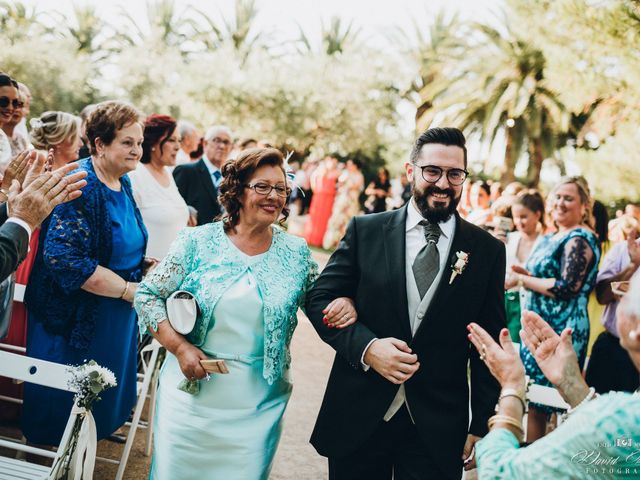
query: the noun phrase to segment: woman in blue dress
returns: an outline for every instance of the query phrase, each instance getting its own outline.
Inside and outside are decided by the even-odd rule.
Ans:
[[[595,285],[600,253],[598,240],[591,226],[591,209],[592,201],[587,181],[582,177],[568,177],[561,180],[552,193],[551,214],[558,231],[542,238],[527,261],[526,270],[519,267],[512,268],[518,274],[518,284],[528,290],[525,302],[525,309],[534,312],[547,319],[558,334],[568,327],[573,331],[572,340],[580,365],[584,366],[589,337],[588,298]],[[532,403],[528,417],[527,440],[533,441],[544,436],[549,413],[555,410]],[[520,353],[528,376],[537,384],[550,386],[528,349],[522,344]]]
[[[117,102],[106,102],[98,105],[87,121],[87,135],[90,141],[92,156],[79,162],[79,169],[87,171],[87,184],[80,199],[57,207],[44,227],[34,267],[25,297],[28,309],[27,355],[62,364],[77,365],[92,360],[114,372],[119,385],[101,394],[102,400],[95,404],[93,412],[96,422],[98,439],[108,437],[127,420],[136,399],[137,333],[135,312],[131,307],[137,284],[141,279],[147,235],[142,219],[134,201],[127,173],[135,168],[142,152],[143,128],[138,112],[131,106]],[[60,441],[73,401],[72,394],[26,383],[24,396],[23,431],[28,440],[35,443],[55,445]]]
[[[237,159],[224,164],[220,200],[226,212],[222,220],[195,228],[182,230],[163,261],[140,285],[135,300],[141,332],[150,331],[169,351],[160,375],[154,430],[154,449],[150,479],[197,479],[254,480],[267,479],[281,433],[281,420],[291,392],[289,343],[297,323],[297,312],[306,291],[317,275],[317,266],[304,240],[286,233],[274,224],[281,216],[288,217],[286,202],[291,190],[287,186],[282,154],[275,148],[246,149]],[[165,300],[176,290],[187,290],[197,299],[200,310],[194,329],[186,337],[177,333],[168,321]],[[327,321],[340,328],[355,322],[355,312],[349,300],[339,298],[329,306]],[[206,360],[224,360],[229,374],[211,374]]]

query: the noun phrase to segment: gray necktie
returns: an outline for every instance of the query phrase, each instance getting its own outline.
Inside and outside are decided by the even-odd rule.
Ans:
[[[419,224],[423,226],[425,236],[427,243],[418,253],[414,261],[412,268],[421,299],[423,298],[437,275],[439,270],[439,253],[437,247],[438,239],[442,232],[438,224],[428,222],[423,220]]]

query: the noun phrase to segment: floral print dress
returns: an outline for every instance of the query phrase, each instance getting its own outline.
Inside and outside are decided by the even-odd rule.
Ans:
[[[559,335],[567,326],[573,329],[572,340],[580,365],[584,365],[589,338],[588,298],[595,285],[600,253],[597,239],[594,233],[581,227],[562,234],[548,235],[542,238],[528,259],[526,268],[536,278],[555,278],[556,282],[550,291],[555,297],[551,297],[532,291],[527,291],[525,309],[538,313]],[[522,343],[520,352],[527,374],[534,383],[547,386],[551,385],[539,368],[531,352]],[[534,405],[539,409],[551,413],[555,409]]]

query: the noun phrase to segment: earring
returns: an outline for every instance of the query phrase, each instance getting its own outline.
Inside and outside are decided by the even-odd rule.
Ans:
[[[628,337],[630,341],[634,342],[638,340],[639,335],[638,331],[634,330],[630,330],[628,334]]]

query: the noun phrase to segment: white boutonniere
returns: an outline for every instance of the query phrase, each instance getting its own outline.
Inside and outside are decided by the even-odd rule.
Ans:
[[[469,253],[461,251],[457,251],[456,254],[456,258],[452,266],[452,270],[449,282],[449,284],[452,284],[454,280],[457,275],[461,275],[466,267],[469,257]]]

